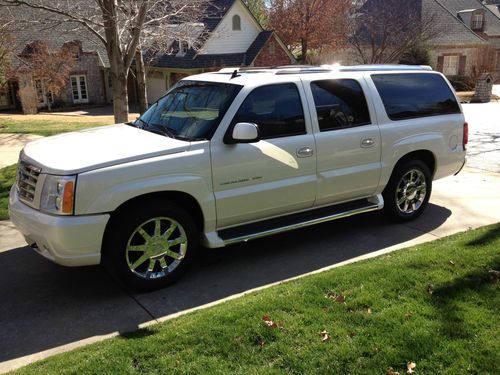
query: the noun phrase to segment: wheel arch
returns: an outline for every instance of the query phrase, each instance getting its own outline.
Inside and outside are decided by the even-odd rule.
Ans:
[[[197,200],[191,195],[187,193],[179,191],[161,191],[139,195],[124,202],[112,212],[105,229],[101,248],[103,257],[108,246],[105,246],[109,238],[112,228],[120,214],[126,211],[138,209],[147,202],[155,202],[155,204],[162,204],[173,203],[185,209],[192,217],[200,233],[203,233],[204,227],[204,217],[202,209]]]
[[[420,149],[422,150],[418,150],[410,152],[401,157],[394,166],[391,175],[392,176],[399,166],[411,160],[419,160],[426,164],[429,169],[432,178],[434,177],[436,170],[436,158],[434,154],[429,150]]]

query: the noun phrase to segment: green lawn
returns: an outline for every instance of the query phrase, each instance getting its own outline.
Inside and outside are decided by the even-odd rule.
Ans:
[[[12,165],[7,167],[0,169],[0,220],[4,220],[8,219],[8,206],[9,194],[11,186],[15,183],[16,175],[16,165]]]
[[[0,133],[10,133],[33,134],[48,136],[66,132],[75,131],[104,125],[108,125],[113,122],[104,120],[101,122],[75,122],[55,120],[42,120],[22,119],[20,120],[8,118],[0,118]]]
[[[408,363],[415,362],[415,374],[500,374],[499,276],[500,264],[500,223],[376,258],[283,284],[204,310],[200,311],[130,334],[95,344],[33,364],[18,372],[28,374],[161,374],[385,374],[391,371],[406,373]]]

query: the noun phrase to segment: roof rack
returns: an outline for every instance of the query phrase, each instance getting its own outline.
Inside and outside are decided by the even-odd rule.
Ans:
[[[432,67],[425,65],[410,65],[388,64],[374,64],[370,65],[356,65],[352,66],[330,65],[313,66],[311,65],[293,65],[270,67],[243,67],[223,68],[218,71],[218,73],[231,74],[235,71],[243,73],[270,73],[278,75],[295,74],[303,74],[324,73],[337,71],[338,72],[375,71],[431,71]]]

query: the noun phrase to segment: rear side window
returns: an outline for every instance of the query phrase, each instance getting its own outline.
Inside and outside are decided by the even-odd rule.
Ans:
[[[295,84],[292,83],[280,84],[264,86],[254,89],[247,97],[239,109],[232,123],[243,122],[248,122],[257,124],[259,128],[261,138],[265,139],[304,134],[306,134],[303,108],[298,90]]]
[[[408,74],[375,74],[371,76],[381,97],[387,113],[391,120],[401,120],[413,118],[460,113],[460,108],[451,90],[445,81],[441,76],[436,74],[414,73]]]
[[[337,79],[333,80],[324,80],[311,82],[311,88],[315,104],[320,130],[325,131],[356,126],[366,125],[371,123],[366,101],[363,91],[358,82],[351,79]]]

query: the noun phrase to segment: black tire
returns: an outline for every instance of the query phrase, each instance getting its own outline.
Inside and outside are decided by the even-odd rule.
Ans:
[[[141,290],[153,290],[165,287],[179,278],[185,271],[196,255],[199,241],[199,231],[192,217],[182,208],[175,204],[158,202],[146,201],[116,212],[106,234],[103,255],[103,263],[115,277],[131,288]]]
[[[384,203],[384,214],[390,219],[397,222],[405,222],[413,220],[420,216],[427,206],[432,190],[432,178],[429,169],[425,163],[419,160],[410,160],[396,166],[386,187],[383,193]]]

